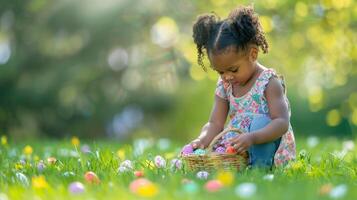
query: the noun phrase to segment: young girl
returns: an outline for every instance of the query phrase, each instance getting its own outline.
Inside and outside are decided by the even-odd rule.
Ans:
[[[225,124],[228,114],[230,119],[228,126],[245,130],[245,134],[238,134],[231,132],[224,136],[216,148],[220,145],[226,147],[231,144],[236,150],[238,154],[248,151],[250,160],[249,164],[253,166],[266,167],[285,164],[295,158],[295,146],[294,135],[290,123],[290,110],[288,100],[285,94],[285,85],[273,69],[265,67],[257,61],[260,47],[264,54],[268,52],[268,45],[261,27],[259,20],[252,7],[239,7],[233,10],[226,19],[221,20],[213,14],[208,14],[199,16],[193,27],[193,36],[198,52],[198,63],[205,69],[203,62],[204,52],[206,52],[212,68],[220,74],[215,93],[215,100],[209,120],[203,127],[199,137],[190,143],[194,149],[207,147],[215,136],[224,129]]]

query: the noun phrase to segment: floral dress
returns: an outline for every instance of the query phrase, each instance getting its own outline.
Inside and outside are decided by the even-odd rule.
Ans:
[[[234,97],[232,91],[232,85],[226,82],[219,78],[216,89],[215,94],[221,98],[226,99],[229,103],[229,114],[230,120],[228,126],[229,127],[239,128],[246,132],[248,132],[252,119],[260,115],[269,116],[269,110],[266,97],[265,98],[264,92],[271,77],[279,77],[282,84],[285,90],[285,85],[283,79],[277,75],[275,71],[269,68],[262,71],[261,73],[252,87],[249,92],[244,95],[240,97]],[[295,141],[293,131],[290,123],[289,125],[288,131],[282,136],[280,144],[275,154],[274,158],[274,162],[275,166],[284,165],[290,160],[295,159],[296,152],[295,145]],[[226,134],[223,138],[223,140],[227,140],[227,139],[235,136],[235,133],[231,132]],[[285,100],[288,105],[289,109],[289,118],[291,114],[289,102],[285,94],[284,96]]]

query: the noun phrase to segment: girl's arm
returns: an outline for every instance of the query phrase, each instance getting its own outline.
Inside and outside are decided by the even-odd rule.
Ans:
[[[272,141],[277,139],[287,132],[289,125],[289,119],[288,106],[285,101],[284,96],[284,90],[280,82],[276,78],[272,78],[269,82],[265,91],[265,96],[267,100],[269,109],[269,113],[272,120],[268,125],[263,128],[248,134],[243,134],[233,138],[229,141],[237,148],[237,153],[240,154],[248,150],[249,147],[254,144],[260,144]]]
[[[253,144],[259,144],[269,142],[277,139],[287,132],[289,127],[289,121],[290,121],[289,117],[288,106],[284,98],[284,89],[280,82],[277,78],[273,77],[270,80],[265,91],[265,95],[267,100],[269,111],[270,117],[272,120],[267,126],[262,129],[258,130],[252,134],[253,136]]]
[[[219,97],[216,94],[215,99],[215,100],[211,114],[209,120],[203,127],[199,136],[197,140],[198,140],[205,146],[203,147],[207,147],[216,135],[224,129],[224,125],[226,121],[229,107],[228,101]]]

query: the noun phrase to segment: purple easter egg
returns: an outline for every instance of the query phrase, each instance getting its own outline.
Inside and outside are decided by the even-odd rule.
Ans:
[[[86,153],[90,153],[91,151],[90,146],[86,144],[85,144],[81,146],[81,152]]]
[[[192,154],[193,152],[193,148],[191,144],[189,144],[185,145],[182,149],[181,154],[185,155],[188,154]]]
[[[69,191],[73,194],[79,194],[84,192],[85,190],[84,185],[80,182],[74,182],[70,184],[68,188]]]
[[[216,148],[215,151],[215,152],[220,153],[225,153],[225,149],[226,150],[224,147],[220,146]]]

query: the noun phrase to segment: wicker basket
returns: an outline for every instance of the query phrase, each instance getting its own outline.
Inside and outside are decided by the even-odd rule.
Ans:
[[[188,170],[195,171],[203,170],[210,171],[220,169],[227,169],[240,170],[245,168],[248,162],[248,153],[246,152],[242,155],[226,153],[220,153],[212,152],[214,144],[225,134],[232,131],[240,134],[244,134],[240,129],[234,128],[227,128],[220,133],[212,140],[210,144],[206,149],[206,154],[202,155],[191,154],[183,155],[181,156],[186,165]]]

